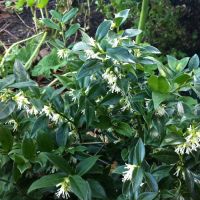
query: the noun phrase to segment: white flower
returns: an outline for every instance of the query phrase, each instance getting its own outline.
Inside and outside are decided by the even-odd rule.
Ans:
[[[181,171],[181,166],[178,166],[175,173],[173,174],[178,177]]]
[[[156,113],[155,114],[159,116],[162,116],[166,114],[165,106],[166,107],[164,104],[160,106],[156,109]]]
[[[13,131],[16,131],[18,127],[18,123],[13,119],[12,119],[7,122],[5,123],[8,124],[12,124],[13,126]]]
[[[125,168],[126,170],[127,168],[127,170],[123,172],[123,176],[122,181],[123,182],[130,180],[131,182],[132,178],[134,169],[138,166],[130,164],[124,164],[126,165]]]
[[[71,198],[70,197],[69,192],[71,192],[71,188],[69,179],[67,178],[65,178],[64,181],[56,185],[56,187],[60,187],[59,188],[56,193],[56,195],[59,199],[61,197],[65,199]]]
[[[66,58],[69,54],[69,50],[67,49],[59,49],[57,52],[58,57],[61,59],[62,59]]]
[[[192,128],[191,125],[188,129],[187,134],[188,134],[185,138],[186,141],[185,142],[181,144],[176,147],[175,152],[178,154],[183,155],[184,153],[189,154],[193,151],[197,151],[197,150],[200,146],[200,131],[196,131],[195,128]]]
[[[31,115],[35,115],[39,114],[39,111],[35,108],[37,107],[33,106],[31,108],[27,110],[27,113]]]
[[[28,105],[29,107],[30,103],[27,98],[26,98],[22,92],[20,92],[14,96],[13,99],[17,104],[18,105],[18,109],[21,110],[23,107],[26,111],[27,110],[29,109]]]
[[[84,50],[84,51],[87,57],[87,59],[93,59],[100,58],[97,53],[96,54],[93,50],[89,49],[88,49]]]
[[[109,86],[112,93],[117,92],[115,93],[119,93],[121,90],[117,85],[117,79],[118,79],[116,75],[111,71],[108,69],[107,69],[104,74],[102,74],[103,79],[106,80]]]
[[[62,121],[62,116],[59,114],[54,112],[52,108],[48,106],[44,105],[43,110],[42,108],[41,114],[44,113],[48,118],[49,116],[49,118],[51,121],[56,123],[56,124],[60,121]]]
[[[178,102],[177,105],[177,110],[179,115],[182,116],[184,114],[184,110],[182,102]]]

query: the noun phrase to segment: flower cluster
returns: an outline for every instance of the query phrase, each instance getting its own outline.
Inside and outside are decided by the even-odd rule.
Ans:
[[[56,193],[56,195],[59,199],[61,197],[65,199],[71,198],[70,197],[69,192],[71,192],[71,187],[69,178],[65,178],[64,181],[56,185],[56,187],[60,187],[59,188]]]
[[[110,71],[110,69],[107,69],[103,75],[102,76],[104,80],[106,80],[109,86],[112,93],[117,92],[115,93],[119,93],[121,90],[117,85],[117,78],[118,80],[117,76],[113,73],[115,72]]]
[[[55,124],[59,123],[58,122],[63,120],[62,116],[59,114],[54,112],[52,108],[49,106],[44,105],[43,110],[42,108],[41,114],[43,114],[43,113],[48,117],[49,117],[50,120],[56,123]]]
[[[58,57],[61,59],[62,59],[66,58],[69,54],[69,50],[67,49],[59,49],[57,52]]]
[[[8,121],[7,120],[6,124],[13,125],[13,131],[16,131],[18,127],[18,123],[13,119],[12,119]]]
[[[176,147],[175,152],[178,154],[183,155],[184,153],[189,154],[193,151],[197,151],[197,150],[200,146],[200,131],[196,131],[191,125],[188,129],[187,133],[189,134],[185,137],[186,142],[185,140],[185,142],[181,144]]]
[[[125,164],[126,166],[125,167],[126,171],[123,172],[123,175],[122,182],[131,181],[132,179],[133,174],[134,170],[137,166],[135,165],[129,164]]]

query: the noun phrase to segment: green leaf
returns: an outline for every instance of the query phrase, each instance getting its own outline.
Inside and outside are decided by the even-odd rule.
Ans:
[[[140,34],[141,34],[142,31],[138,29],[126,29],[123,34],[123,37],[134,37]]]
[[[180,72],[187,66],[189,59],[189,57],[186,57],[178,61],[178,63],[176,67],[176,71],[180,71]]]
[[[26,158],[30,160],[34,160],[36,153],[36,146],[34,141],[32,140],[34,139],[28,138],[24,138],[22,142],[22,152],[25,158]]]
[[[85,159],[80,162],[77,166],[76,170],[78,175],[83,176],[85,174],[94,166],[97,161],[99,157],[100,156],[92,156],[90,157]]]
[[[26,0],[28,6],[31,7],[35,4],[35,0]]]
[[[170,68],[174,71],[175,71],[178,61],[175,57],[168,55],[167,56],[168,64]]]
[[[51,10],[50,13],[53,18],[58,20],[60,23],[62,20],[62,14],[61,14],[55,10]]]
[[[172,133],[171,134],[167,134],[163,140],[161,146],[164,147],[162,146],[174,145],[178,145],[183,143],[184,141],[185,143],[185,139],[181,136],[177,134],[173,133],[175,134]]]
[[[43,18],[43,23],[48,27],[52,29],[59,30],[60,30],[60,29],[59,25],[58,25],[51,20],[47,18],[45,18],[44,20]]]
[[[118,103],[121,97],[120,95],[114,93],[110,93],[106,95],[105,96],[102,100],[101,103],[103,105],[108,105],[106,106],[113,105],[114,105]]]
[[[193,55],[188,64],[188,66],[190,70],[195,69],[197,69],[198,68],[200,63],[199,58],[197,54],[196,54],[194,55]]]
[[[103,199],[107,199],[107,196],[104,189],[98,181],[94,180],[89,180],[89,184],[92,192],[92,198]]]
[[[134,56],[128,51],[129,50],[123,47],[116,47],[114,48],[108,48],[107,51],[107,55],[111,57],[111,58],[122,62],[131,63],[135,63],[136,59],[135,56]]]
[[[132,189],[133,193],[137,191],[139,189],[140,185],[142,182],[144,176],[143,169],[140,167],[135,167],[133,171],[132,179],[131,181],[132,185]]]
[[[4,119],[11,115],[14,111],[15,110],[16,104],[14,101],[11,100],[7,102],[0,102],[0,120]]]
[[[103,65],[103,63],[102,63],[97,60],[89,60],[85,62],[79,71],[77,77],[77,79],[80,79],[84,77],[89,76],[95,73],[101,69]]]
[[[78,8],[72,8],[70,11],[65,13],[62,19],[62,22],[65,23],[72,19],[77,13],[78,12]]]
[[[74,194],[81,200],[91,200],[91,196],[90,198],[89,194],[91,192],[90,189],[88,182],[87,182],[80,177],[81,176],[75,175],[69,177],[70,181],[71,189]]]
[[[13,75],[9,75],[7,76],[3,79],[0,79],[0,90],[1,90],[14,83],[15,79],[15,76]]]
[[[37,2],[36,7],[40,9],[42,9],[46,7],[49,1],[50,0],[37,0]]]
[[[57,185],[58,184],[63,181],[64,177],[62,175],[58,174],[50,174],[52,175],[48,175],[44,176],[32,183],[28,190],[28,194],[29,193],[35,190],[45,188],[53,187]]]
[[[58,129],[58,131],[56,133],[56,139],[57,143],[59,146],[63,146],[64,147],[66,145],[69,132],[68,126],[66,124],[62,124]]]
[[[148,84],[152,91],[155,92],[165,93],[169,93],[170,87],[170,85],[166,78],[161,76],[157,77],[159,76],[152,75],[148,80]]]
[[[190,75],[186,74],[181,74],[180,76],[176,77],[177,78],[173,81],[176,83],[180,85],[182,85],[186,83],[192,79]]]
[[[156,92],[152,92],[152,98],[154,105],[154,109],[157,109],[161,103],[169,98],[169,95],[167,94],[160,93]]]
[[[71,25],[69,29],[65,32],[65,39],[67,39],[74,34],[75,34],[80,27],[80,24],[76,23],[76,24]]]
[[[45,153],[45,154],[50,162],[54,164],[55,166],[59,168],[63,171],[68,174],[68,175],[72,173],[73,171],[66,160],[60,156],[56,155],[52,153]]]
[[[159,189],[158,186],[157,182],[153,175],[149,173],[145,173],[145,177],[148,185],[151,189],[153,192],[158,192]]]
[[[9,129],[6,128],[2,126],[0,126],[0,145],[2,149],[6,152],[8,152],[12,149],[13,143],[13,137]]]
[[[106,36],[110,29],[112,24],[112,21],[110,20],[105,20],[107,21],[103,21],[99,26],[97,29],[95,37],[97,41],[100,41]]]
[[[18,89],[22,88],[31,87],[35,87],[39,85],[34,81],[30,80],[30,81],[21,82],[15,83],[11,85],[8,86],[11,88],[18,88]]]
[[[142,161],[143,162],[145,155],[145,148],[143,143],[141,139],[142,138],[140,138],[137,143],[135,147],[134,154],[134,159],[133,164],[141,165]]]
[[[115,127],[114,128],[115,131],[119,134],[123,136],[129,137],[133,136],[133,130],[130,126],[130,125],[124,122],[119,122],[117,126]]]
[[[117,27],[118,27],[125,22],[128,17],[128,16],[130,9],[125,9],[127,10],[123,10],[116,14],[115,15],[115,20],[114,21]]]
[[[16,60],[14,64],[13,72],[15,76],[16,82],[25,82],[30,80],[29,76],[24,67],[22,63],[18,60]]]
[[[39,151],[44,152],[51,152],[49,151],[53,150],[54,146],[54,141],[50,133],[44,132],[43,133],[42,131],[38,133],[37,136],[37,142]],[[41,128],[41,126],[41,125],[39,121],[38,121],[37,125],[39,125],[40,127],[37,128]],[[42,119],[41,123],[44,122]],[[35,127],[35,124],[34,125]]]
[[[87,127],[89,127],[92,123],[95,117],[95,110],[91,103],[90,104],[89,100],[86,99],[85,104],[85,114]]]
[[[138,198],[138,200],[151,200],[155,199],[158,194],[159,193],[153,192],[144,192],[146,193],[141,193]]]

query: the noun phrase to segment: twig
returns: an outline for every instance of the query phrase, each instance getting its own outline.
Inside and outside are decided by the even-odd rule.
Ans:
[[[17,40],[19,40],[19,38],[14,35],[10,32],[8,30],[4,29],[3,31],[10,35],[12,37],[16,39]]]
[[[42,32],[40,33],[25,39],[17,42],[11,45],[6,51],[6,52],[1,61],[0,66],[1,76],[4,72],[3,65],[7,56],[8,56],[13,47],[14,47],[20,44],[30,40],[37,37],[42,34],[44,33]]]
[[[4,24],[2,28],[1,27],[0,32],[2,32],[11,25],[9,23],[5,23],[7,24]]]
[[[15,13],[17,16],[25,26],[33,31],[34,31],[34,28],[31,27],[26,24],[25,22],[18,13],[15,12]]]
[[[35,58],[38,54],[39,50],[44,42],[46,38],[47,34],[47,32],[44,32],[43,36],[41,40],[31,56],[28,61],[27,61],[25,65],[25,69],[27,69],[28,70],[31,66]]]

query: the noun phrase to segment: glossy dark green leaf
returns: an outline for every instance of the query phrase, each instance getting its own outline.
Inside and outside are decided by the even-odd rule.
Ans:
[[[36,153],[36,145],[33,139],[29,138],[24,138],[22,142],[22,152],[25,158],[29,159],[30,160],[34,160]]]
[[[173,134],[174,133],[170,134],[167,134],[163,140],[161,146],[174,145],[182,144],[185,140],[183,137],[177,134]]]
[[[63,23],[66,23],[74,17],[75,17],[76,13],[77,15],[78,9],[79,8],[72,8],[72,9],[64,14],[62,20]]]
[[[60,23],[62,20],[62,14],[58,12],[55,10],[50,10],[50,13],[54,19],[57,19]]]
[[[22,63],[18,60],[16,60],[14,64],[13,72],[16,80],[16,82],[23,82],[28,81],[30,80],[29,76],[24,67]]]
[[[138,200],[154,200],[158,194],[159,193],[153,192],[146,192],[141,194],[140,193]]]
[[[157,191],[159,190],[157,182],[153,175],[149,173],[145,173],[145,177],[148,185],[151,189],[151,191],[155,192],[159,192]]]
[[[170,97],[168,94],[161,93],[157,92],[152,92],[152,98],[154,106],[154,109],[159,109],[159,105]]]
[[[126,29],[123,34],[124,37],[134,37],[140,34],[141,34],[142,31],[138,29]]]
[[[190,70],[195,69],[197,69],[198,68],[200,63],[199,58],[197,54],[194,54],[191,58],[188,64],[188,66]]]
[[[92,156],[90,157],[85,159],[80,162],[77,166],[76,170],[78,175],[83,176],[85,174],[94,166],[97,161],[99,157],[100,156]]]
[[[91,190],[87,181],[86,181],[79,176],[78,175],[74,175],[69,177],[70,181],[71,189],[74,194],[81,200],[91,200],[91,195],[90,197]]]
[[[68,126],[66,124],[62,124],[58,129],[56,133],[56,141],[59,147],[60,146],[64,146],[66,145],[69,132]]]
[[[3,79],[0,79],[0,90],[1,90],[14,83],[15,79],[15,76],[13,75],[9,75],[7,76]]]
[[[101,184],[97,181],[95,180],[89,180],[90,187],[92,192],[92,198],[103,199],[107,199],[107,196],[105,191]]]
[[[62,175],[58,174],[52,174],[44,176],[32,183],[28,190],[28,194],[29,193],[35,190],[40,189],[52,187],[54,187],[59,183],[63,181],[64,177]]]
[[[12,148],[13,144],[13,137],[9,129],[6,128],[2,126],[0,126],[0,146],[5,152],[9,152]]]
[[[123,122],[119,122],[118,124],[114,129],[117,133],[123,136],[129,137],[133,136],[133,134],[134,130],[132,129],[128,123]]]
[[[11,85],[9,85],[9,87],[14,88],[18,88],[18,89],[22,88],[31,87],[35,87],[39,85],[34,81],[29,80],[31,81],[21,82],[15,83]]]
[[[111,57],[111,58],[122,62],[131,63],[135,63],[136,59],[134,55],[133,55],[128,51],[129,50],[123,47],[116,47],[114,48],[108,48],[107,51],[107,55]]]
[[[43,18],[43,23],[48,27],[52,29],[59,30],[60,30],[60,29],[59,25],[55,23],[51,20],[47,18],[45,18],[44,20]]]
[[[135,167],[133,171],[132,180],[131,182],[132,186],[132,192],[135,193],[139,188],[141,183],[142,183],[144,175],[143,169],[140,167]]]
[[[14,102],[11,100],[7,102],[0,102],[0,120],[4,119],[11,115],[14,111],[16,106],[15,102]]]
[[[37,143],[39,151],[44,152],[51,152],[49,151],[53,150],[54,146],[54,141],[50,133],[45,132],[41,131],[42,132],[37,133]],[[40,125],[39,123],[38,125]]]
[[[103,21],[99,26],[97,29],[95,37],[97,41],[100,41],[101,40],[106,36],[110,29],[112,24],[112,21],[110,20],[105,20],[107,21]]]
[[[115,18],[114,21],[117,27],[118,27],[125,22],[128,17],[128,16],[130,9],[126,9],[119,12],[120,13],[115,14]]]
[[[148,80],[148,83],[149,87],[153,90],[151,91],[163,93],[168,93],[170,89],[170,85],[168,81],[165,77],[152,75]]]
[[[57,167],[63,171],[67,174],[68,174],[68,175],[72,173],[73,171],[66,160],[62,157],[58,155],[56,155],[52,153],[46,153],[48,160]]]
[[[78,79],[80,79],[84,77],[89,76],[95,73],[101,69],[103,65],[103,63],[102,63],[97,60],[88,60],[90,61],[86,61],[83,65],[78,73],[77,78]]]
[[[142,138],[140,138],[137,143],[135,147],[134,154],[134,158],[133,160],[134,164],[141,165],[142,161],[143,162],[145,155],[145,147],[141,139]]]
[[[77,32],[80,27],[80,24],[76,23],[76,24],[71,25],[69,29],[65,32],[65,39],[67,39],[71,36]]]

